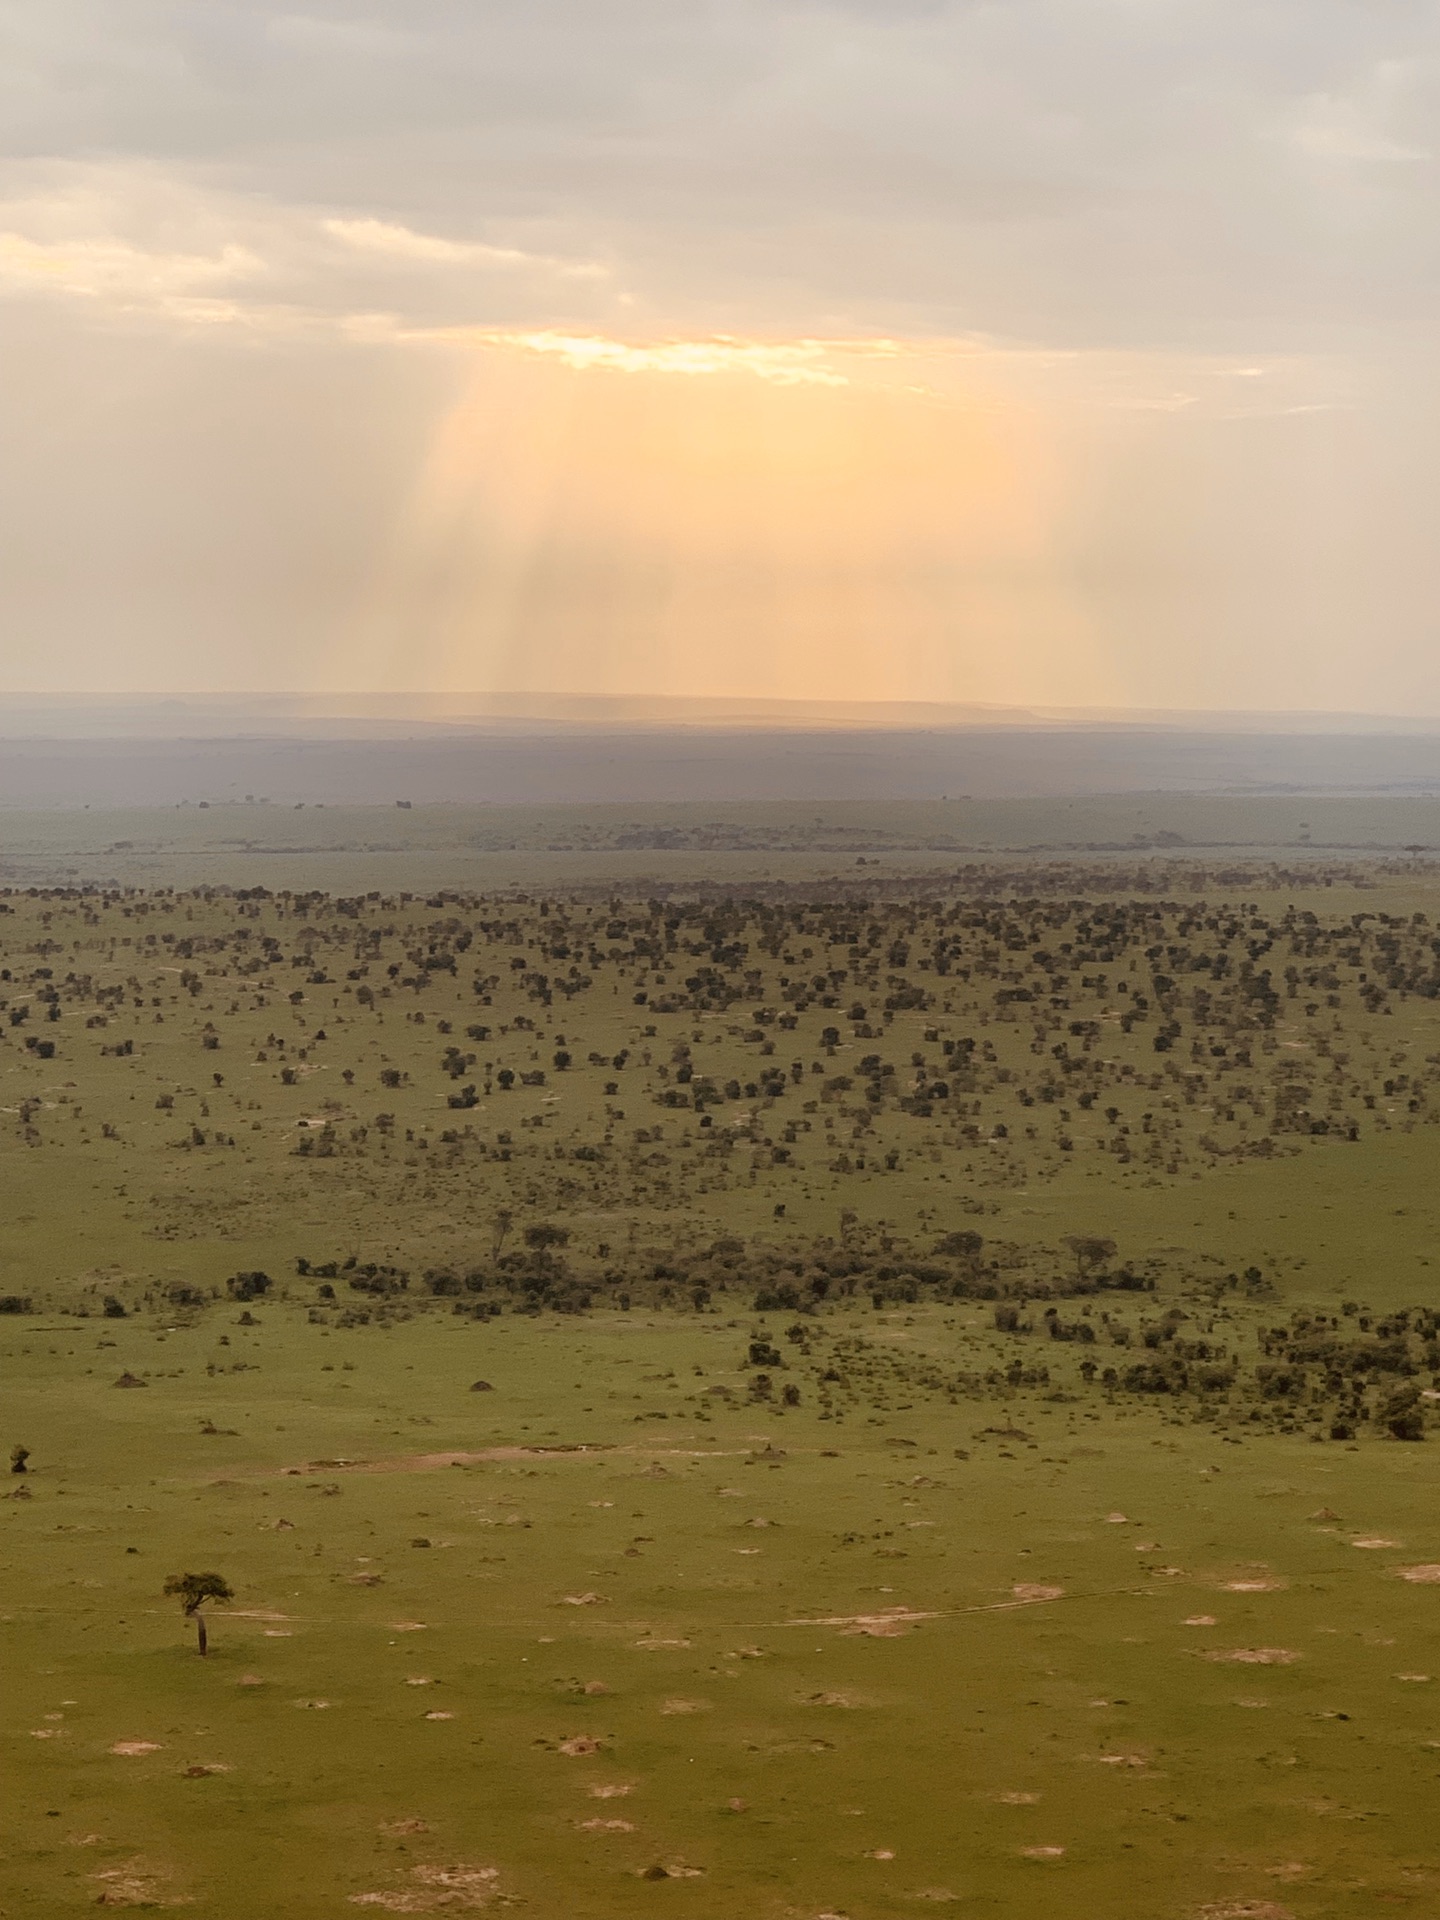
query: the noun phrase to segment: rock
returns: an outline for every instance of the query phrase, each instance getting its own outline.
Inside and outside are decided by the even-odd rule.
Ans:
[[[113,1384],[117,1387],[124,1388],[134,1388],[147,1387],[149,1383],[126,1370]]]
[[[485,1392],[494,1390],[492,1384],[484,1379],[474,1381],[468,1391],[475,1392]]]

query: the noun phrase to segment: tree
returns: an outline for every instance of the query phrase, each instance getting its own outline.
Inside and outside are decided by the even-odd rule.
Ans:
[[[1395,1390],[1378,1408],[1378,1417],[1392,1437],[1398,1440],[1414,1442],[1424,1440],[1424,1421],[1420,1401],[1419,1389],[1412,1384]]]
[[[984,1244],[983,1237],[973,1230],[959,1230],[944,1234],[935,1251],[940,1255],[960,1260],[973,1267],[983,1249]]]
[[[179,1598],[184,1617],[196,1619],[199,1654],[204,1657],[208,1649],[207,1627],[201,1608],[208,1603],[222,1604],[230,1602],[234,1597],[233,1591],[223,1576],[213,1572],[173,1575],[166,1580],[163,1590],[166,1596]]]
[[[1114,1256],[1117,1250],[1115,1241],[1097,1236],[1071,1235],[1065,1237],[1063,1243],[1075,1259],[1077,1280],[1083,1282],[1092,1271]]]

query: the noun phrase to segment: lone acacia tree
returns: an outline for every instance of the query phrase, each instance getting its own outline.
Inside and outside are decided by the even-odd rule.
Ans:
[[[1099,1236],[1071,1235],[1064,1238],[1063,1243],[1074,1257],[1077,1282],[1082,1283],[1098,1268],[1114,1256],[1117,1251],[1115,1240]]]
[[[184,1617],[196,1619],[199,1652],[202,1657],[208,1652],[208,1640],[206,1624],[201,1608],[208,1603],[224,1604],[234,1599],[233,1591],[223,1576],[213,1572],[173,1575],[166,1580],[163,1590],[166,1596],[179,1597]]]

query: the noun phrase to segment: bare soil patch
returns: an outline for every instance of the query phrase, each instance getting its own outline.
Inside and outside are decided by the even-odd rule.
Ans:
[[[1202,1657],[1211,1662],[1233,1664],[1269,1666],[1284,1666],[1295,1663],[1302,1657],[1297,1651],[1280,1648],[1239,1648],[1206,1651]]]
[[[440,1910],[476,1910],[485,1906],[494,1895],[498,1869],[466,1865],[445,1866],[428,1864],[414,1867],[409,1876],[416,1886],[387,1891],[367,1892],[349,1895],[349,1903],[395,1913],[414,1913]]]

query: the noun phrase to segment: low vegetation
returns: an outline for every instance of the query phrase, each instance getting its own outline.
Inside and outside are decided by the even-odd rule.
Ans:
[[[1231,874],[1167,854],[1162,877],[1075,862],[895,884],[493,894],[35,888],[0,894],[0,1153],[10,1211],[0,1292],[11,1467],[5,1504],[8,1802],[18,1836],[0,1878],[15,1911],[191,1903],[216,1919],[498,1906],[631,1917],[644,1902],[874,1920],[953,1900],[996,1914],[1315,1920],[1424,1896],[1423,1816],[1440,1548],[1425,1499],[1440,1392],[1431,1129],[1440,1110],[1440,896],[1425,873],[1328,866]],[[227,1607],[203,1666],[180,1646],[166,1596],[207,1645],[206,1608]]]

